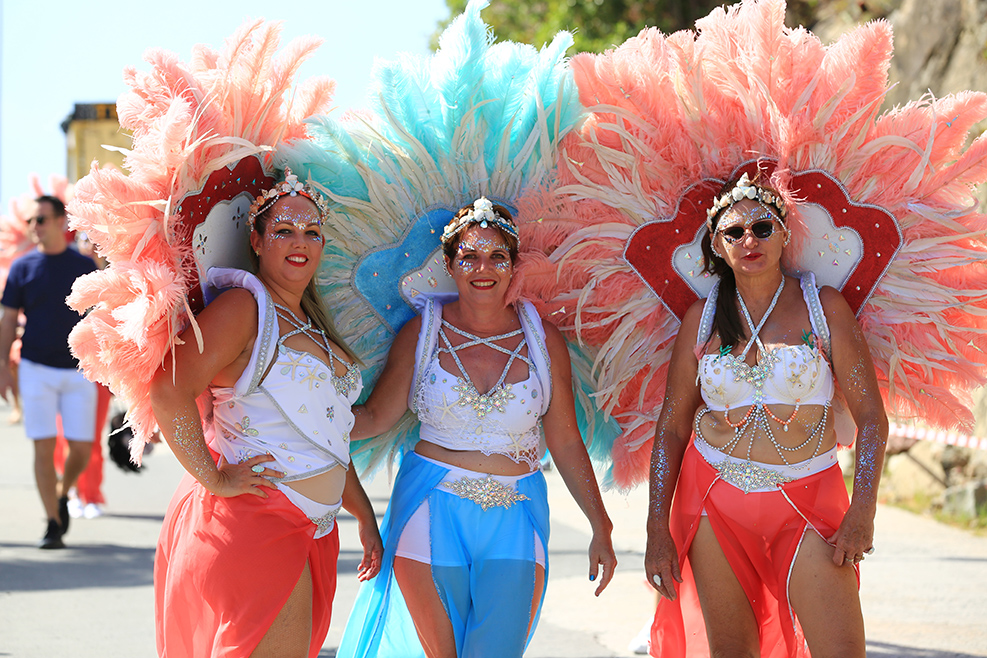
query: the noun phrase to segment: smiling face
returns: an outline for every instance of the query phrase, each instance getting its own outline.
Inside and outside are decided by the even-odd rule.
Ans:
[[[491,227],[483,228],[476,224],[463,231],[455,251],[455,258],[446,257],[447,266],[456,284],[461,297],[471,293],[504,295],[509,285],[513,271],[510,249],[504,237],[499,231]]]
[[[744,199],[723,212],[716,226],[712,246],[735,272],[755,273],[779,266],[787,233],[787,229],[775,213],[768,207],[754,200]]]
[[[321,218],[315,203],[302,196],[284,196],[256,219],[257,229],[250,234],[251,245],[258,258],[258,273],[262,279],[284,283],[307,285],[317,270],[324,243],[321,231]]]

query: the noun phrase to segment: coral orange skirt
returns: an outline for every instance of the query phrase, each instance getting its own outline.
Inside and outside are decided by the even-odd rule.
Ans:
[[[652,628],[651,654],[664,658],[709,656],[704,621],[688,556],[689,549],[704,510],[722,548],[750,602],[760,629],[760,651],[763,658],[810,658],[801,628],[789,603],[788,584],[792,566],[804,534],[815,531],[825,540],[835,533],[850,504],[841,471],[837,465],[781,486],[774,491],[748,493],[721,479],[718,472],[704,460],[691,442],[684,454],[671,514],[671,533],[677,547],[683,583],[679,587],[676,602],[661,598]]]
[[[312,631],[309,656],[317,656],[327,635],[336,583],[336,564],[339,551],[338,528],[320,539],[313,539],[317,527],[278,490],[267,490],[269,499],[248,495],[226,498],[212,495],[187,474],[176,492],[165,517],[156,552],[154,575],[157,651],[162,658],[245,657],[251,654],[275,619],[302,574],[306,561],[310,566],[313,584]]]

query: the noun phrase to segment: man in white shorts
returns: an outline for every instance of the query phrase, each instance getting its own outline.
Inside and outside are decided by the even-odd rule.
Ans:
[[[97,390],[95,385],[84,378],[68,346],[68,335],[81,317],[64,303],[76,278],[96,269],[94,261],[67,247],[65,204],[55,197],[43,196],[37,199],[38,215],[29,220],[29,234],[38,249],[18,259],[12,264],[0,303],[0,392],[7,400],[13,381],[8,361],[11,345],[16,336],[19,312],[23,312],[26,318],[22,342],[19,379],[25,431],[35,448],[34,468],[37,487],[47,516],[46,532],[39,546],[44,549],[65,548],[62,538],[68,528],[68,492],[88,463],[94,437]],[[56,419],[60,414],[69,449],[60,482],[53,461],[57,431]]]

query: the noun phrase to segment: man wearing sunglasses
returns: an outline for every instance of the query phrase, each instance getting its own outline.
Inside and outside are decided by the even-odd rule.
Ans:
[[[22,342],[19,377],[25,432],[34,442],[35,452],[34,466],[36,483],[47,517],[47,528],[39,547],[45,549],[65,548],[62,538],[68,528],[68,492],[88,464],[94,435],[97,390],[95,385],[85,379],[68,347],[68,335],[81,317],[64,302],[76,278],[95,269],[94,261],[68,247],[65,207],[61,200],[51,195],[37,198],[38,214],[29,220],[29,234],[37,249],[12,263],[0,303],[0,393],[7,399],[13,382],[7,358],[17,330],[19,313],[23,312],[26,318]],[[54,459],[58,415],[62,420],[63,429],[69,448],[61,481],[57,478]]]

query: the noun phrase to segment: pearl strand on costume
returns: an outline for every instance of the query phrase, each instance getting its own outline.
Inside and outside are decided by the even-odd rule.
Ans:
[[[767,310],[756,327],[739,289],[735,290],[739,305],[752,336],[740,356],[729,355],[733,362],[729,367],[734,371],[735,382],[742,379],[754,387],[754,401],[742,419],[735,423],[729,419],[729,405],[724,412],[724,420],[734,431],[734,438],[719,450],[729,455],[737,447],[750,426],[761,430],[768,438],[785,464],[791,466],[785,454],[798,451],[808,446],[815,437],[816,445],[812,458],[816,457],[822,444],[822,438],[828,418],[830,404],[825,405],[821,419],[802,443],[797,446],[787,447],[779,442],[770,426],[769,418],[781,425],[785,432],[800,410],[800,400],[796,400],[795,408],[786,421],[779,418],[763,403],[763,386],[780,358],[776,350],[768,350],[758,336],[778,302],[785,286],[784,274]],[[761,360],[752,367],[745,360],[747,353],[755,343],[761,354]],[[751,462],[751,452],[754,439],[753,435],[748,442],[746,459]]]

